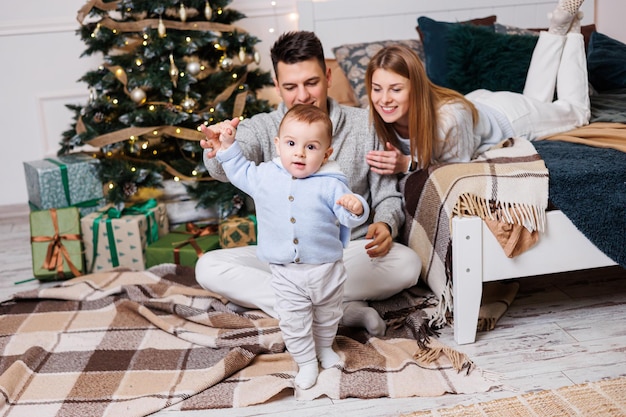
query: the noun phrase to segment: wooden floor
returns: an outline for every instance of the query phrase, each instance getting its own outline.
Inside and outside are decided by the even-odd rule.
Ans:
[[[396,416],[413,411],[480,402],[527,392],[564,386],[626,375],[626,271],[618,267],[530,278],[520,280],[521,288],[515,302],[493,331],[479,334],[476,344],[459,346],[455,344],[451,328],[445,328],[439,340],[469,355],[480,369],[493,373],[507,389],[472,395],[448,395],[432,398],[384,399],[368,400],[351,399],[336,401],[324,398],[308,402],[295,402],[290,391],[268,404],[240,409],[229,409],[188,412],[165,410],[153,415],[161,417],[262,416],[332,416],[353,417],[376,416]],[[0,206],[0,300],[10,297],[13,293],[38,287],[37,280],[15,285],[14,283],[31,277],[30,237],[27,208],[23,206]]]

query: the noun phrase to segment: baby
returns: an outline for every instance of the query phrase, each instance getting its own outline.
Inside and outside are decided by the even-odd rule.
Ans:
[[[251,196],[255,202],[258,225],[258,239],[257,256],[270,264],[276,301],[275,306],[286,347],[299,367],[295,382],[300,389],[308,389],[314,385],[318,376],[318,358],[323,368],[330,368],[341,361],[332,346],[342,314],[343,286],[346,276],[343,260],[343,249],[350,239],[350,229],[366,222],[369,216],[369,207],[364,198],[351,192],[344,174],[340,172],[337,164],[329,159],[332,153],[332,123],[325,112],[312,105],[296,105],[285,114],[274,142],[279,158],[257,165],[245,158],[235,139],[235,131],[239,119],[222,123],[219,149],[216,156],[231,183]]]

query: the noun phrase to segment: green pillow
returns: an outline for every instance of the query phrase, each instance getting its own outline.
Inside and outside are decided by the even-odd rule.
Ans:
[[[448,63],[447,62],[448,38],[448,33],[451,28],[460,26],[479,25],[488,29],[494,31],[493,25],[496,20],[496,16],[492,15],[487,17],[478,19],[474,19],[462,22],[447,22],[437,21],[426,16],[422,16],[417,19],[418,23],[417,31],[423,44],[424,53],[425,57],[424,62],[427,74],[432,82],[441,86],[447,86]]]
[[[589,77],[590,82],[597,91],[605,91],[626,88],[626,44],[613,39],[608,36],[598,32],[593,32],[590,37],[588,48],[587,60]]]
[[[447,64],[447,86],[464,94],[479,89],[485,89],[493,91],[505,91],[522,92],[524,87],[527,73],[538,37],[531,35],[512,35],[499,33],[480,27],[465,25],[456,25],[449,28],[447,36],[448,47],[446,56]]]

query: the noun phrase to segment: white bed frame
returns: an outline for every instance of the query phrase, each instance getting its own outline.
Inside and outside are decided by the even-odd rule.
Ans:
[[[571,222],[561,211],[549,211],[547,215],[547,226],[537,245],[515,258],[508,258],[493,235],[481,219],[477,217],[454,218],[452,222],[454,338],[457,344],[474,343],[484,282],[615,265],[615,263],[592,244]],[[390,0],[383,2],[376,0],[302,0],[297,3],[300,29],[314,31],[323,43],[327,59],[333,57],[332,49],[343,44],[387,40],[414,39],[418,37],[415,27],[419,16],[425,15],[440,21],[461,21],[495,14],[499,23],[520,27],[546,27],[548,14],[555,6],[557,0],[538,0],[531,2],[524,0],[443,0],[436,2],[429,0]],[[585,14],[582,25],[592,23],[594,14],[594,0],[587,0],[581,9]]]

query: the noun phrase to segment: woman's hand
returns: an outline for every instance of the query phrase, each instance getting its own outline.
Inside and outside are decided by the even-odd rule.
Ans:
[[[383,151],[369,151],[366,157],[366,162],[370,165],[373,172],[383,175],[405,173],[410,162],[410,156],[402,154],[400,150],[387,141],[385,144],[387,150]]]
[[[365,239],[372,239],[372,241],[366,244],[365,247],[367,254],[372,258],[382,257],[388,254],[393,244],[393,239],[388,225],[383,222],[377,222],[369,225]]]

